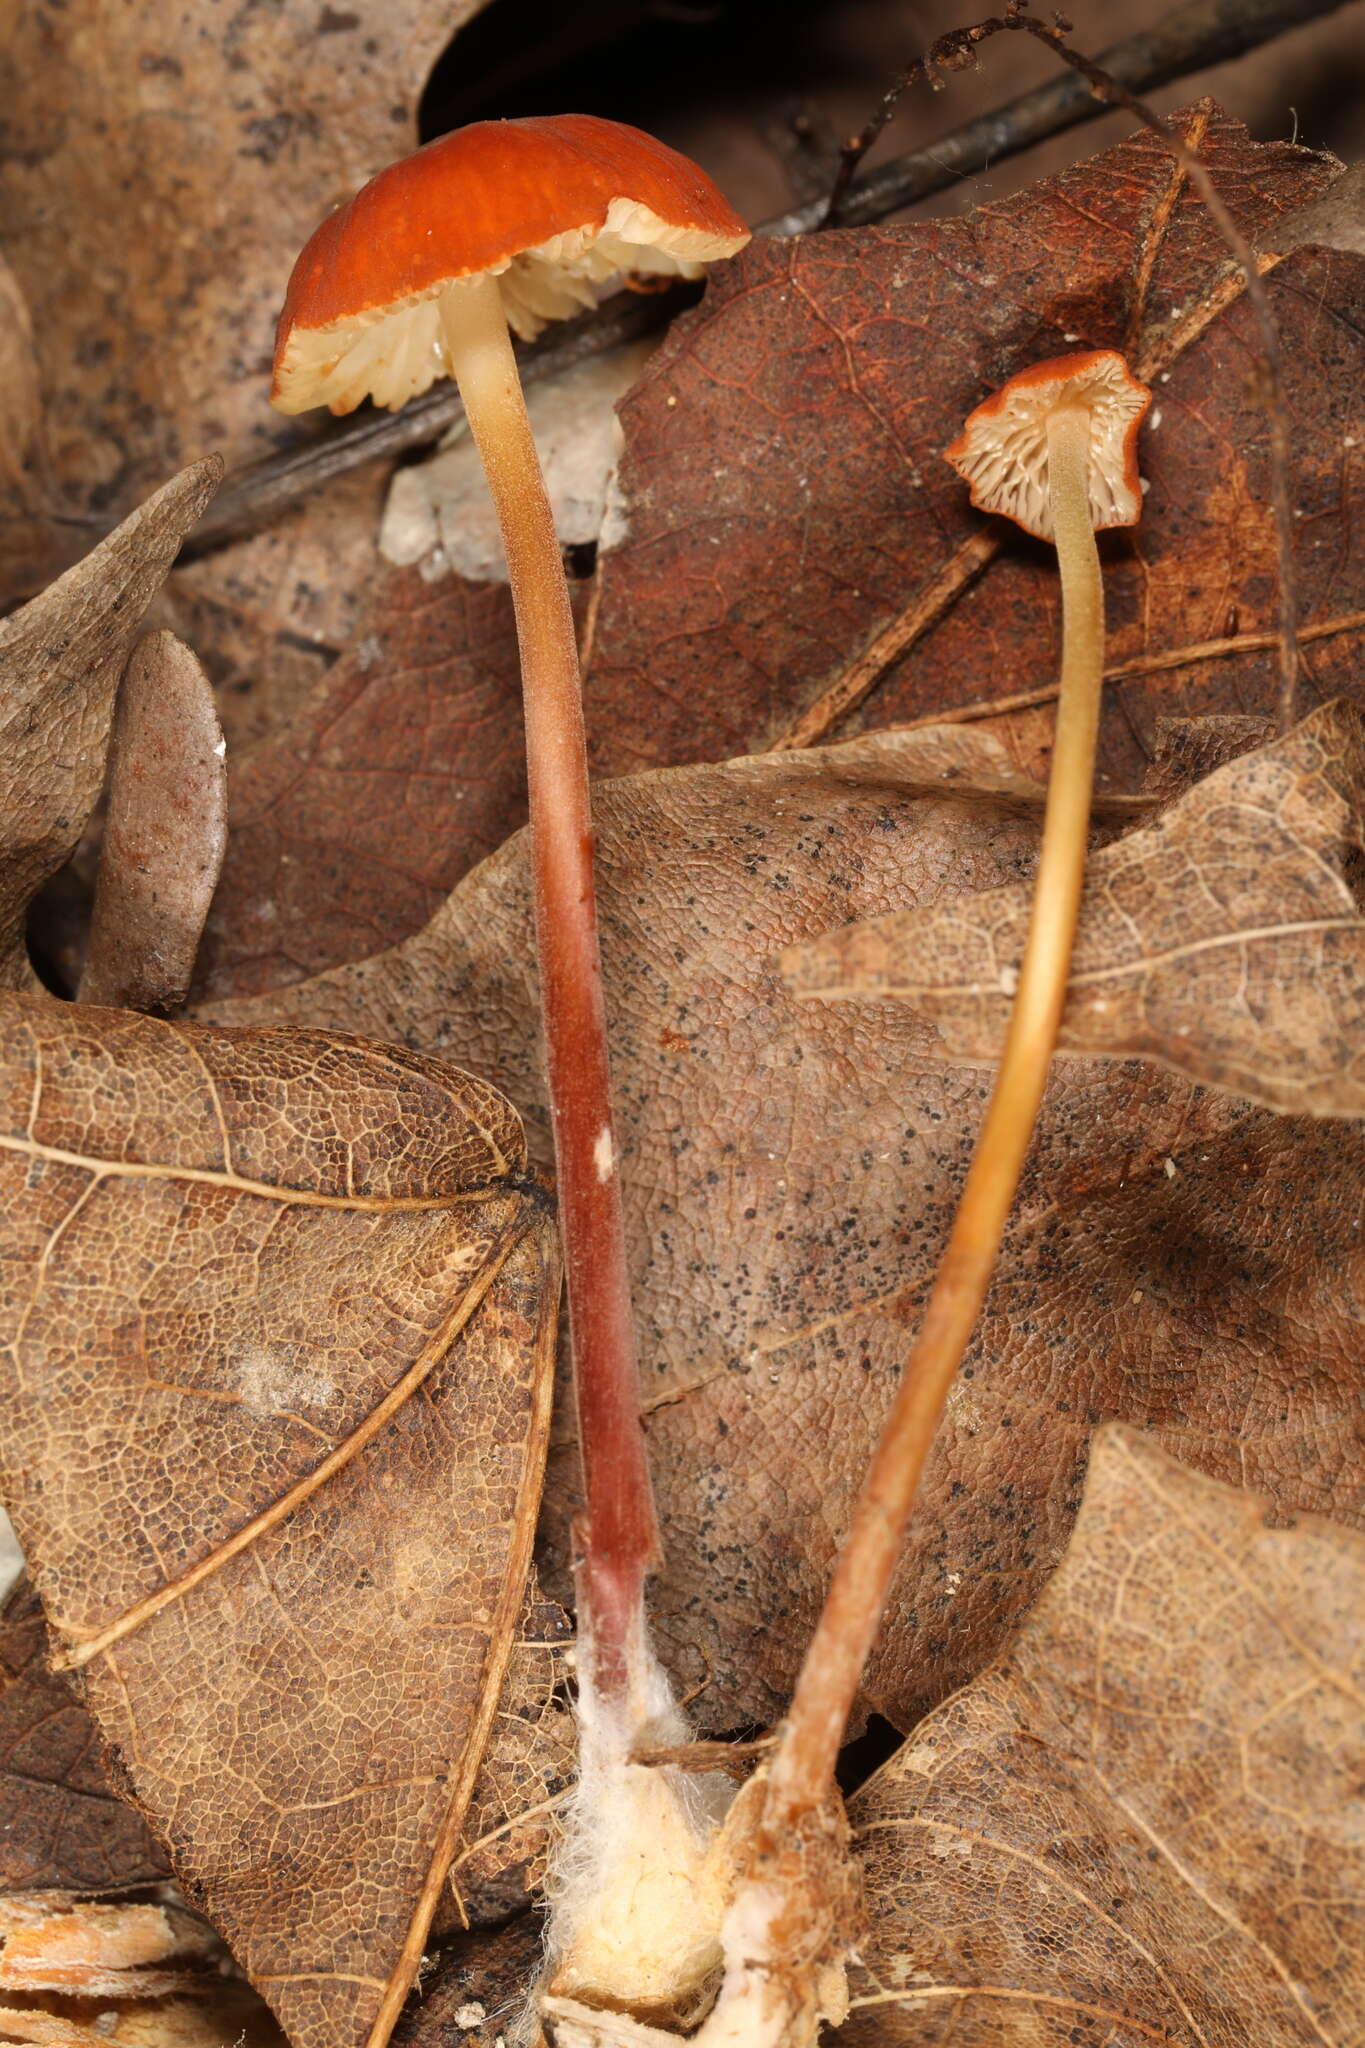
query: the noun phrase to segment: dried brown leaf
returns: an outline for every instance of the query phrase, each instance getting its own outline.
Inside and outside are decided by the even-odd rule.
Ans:
[[[525,1176],[517,1116],[492,1088],[416,1056],[317,1033],[223,1034],[114,1012],[11,997],[4,1008],[0,1144],[8,1316],[0,1479],[57,1642],[81,1669],[82,1694],[138,1803],[168,1842],[174,1865],[302,2048],[364,2040],[385,1996],[411,1973],[489,1736],[523,1598],[547,1423],[557,1273],[550,1225]]]
[[[87,952],[80,988],[81,1001],[149,1011],[168,1011],[181,1006],[189,989],[200,936],[222,863],[227,834],[225,746],[208,680],[192,651],[168,631],[146,635],[132,653],[120,687],[110,750],[107,807]]]
[[[872,1917],[853,2015],[838,2039],[870,2048],[1141,2048],[1156,2041],[1174,2048],[1279,2048],[1356,2039],[1365,2020],[1365,1810],[1358,1767],[1365,1691],[1365,1538],[1313,1516],[1287,1528],[1264,1499],[1217,1484],[1173,1462],[1137,1433],[1112,1426],[1096,1437],[1082,1510],[1064,1562],[1004,1656],[922,1725],[853,1803]]]
[[[1365,711],[1339,699],[1305,720],[1291,735],[1214,772],[1149,824],[1099,852],[1090,860],[1058,1044],[1065,1051],[1110,1057],[1137,1055],[1286,1113],[1365,1116],[1361,1026],[1365,1013],[1365,920],[1361,913],[1362,857],[1365,853]],[[786,953],[782,968],[793,991],[808,998],[899,998],[938,1026],[948,1057],[992,1061],[1003,1044],[1031,910],[1031,891],[1016,886],[842,929]]]
[[[1056,563],[1049,551],[978,515],[940,453],[987,390],[1024,363],[1079,345],[1173,349],[1141,451],[1151,488],[1141,529],[1105,542],[1112,664],[1132,671],[1106,691],[1101,766],[1115,788],[1136,787],[1164,711],[1252,711],[1275,701],[1274,561],[1261,404],[1251,385],[1259,342],[1223,244],[1158,140],[1144,133],[1027,191],[959,219],[757,242],[714,275],[701,309],[677,323],[624,403],[618,542],[599,557],[585,687],[596,772],[607,776],[764,748],[825,707],[888,634],[884,679],[858,716],[878,726],[1053,688],[1059,631]],[[298,716],[233,777],[233,844],[205,950],[204,990],[218,996],[263,989],[364,955],[415,930],[445,889],[522,817],[514,692],[507,593],[441,580],[427,589],[413,581],[382,590],[355,646]],[[1311,641],[1305,694],[1354,689],[1365,632],[1365,558],[1351,504],[1365,450],[1359,419],[1365,262],[1346,253],[1291,255],[1266,281],[1280,322],[1295,435],[1293,493],[1302,517],[1301,594]],[[1340,166],[1303,150],[1257,142],[1205,103],[1180,118],[1206,124],[1202,148],[1243,230],[1254,237],[1331,186]],[[918,642],[896,637],[919,599],[980,543],[995,559]],[[1037,774],[1050,739],[1051,711],[1032,704],[998,722],[1020,768]],[[394,801],[400,777],[421,800]]]
[[[1029,875],[1036,852],[1037,803],[998,742],[963,727],[597,784],[600,904],[621,1160],[648,1420],[667,1551],[653,1605],[670,1657],[711,1729],[778,1718],[954,1208],[983,1109],[986,1078],[944,1062],[933,1028],[898,1004],[797,1004],[776,972],[779,950],[848,920],[967,895]],[[1276,1117],[1138,1063],[1066,1063],[1053,1079],[1002,1265],[932,1462],[866,1696],[898,1725],[978,1669],[1038,1592],[1066,1542],[1091,1428],[1108,1414],[1131,1420],[1214,1475],[1251,1480],[1287,1507],[1359,1513],[1362,1357],[1353,1286],[1365,1137],[1355,1125]],[[224,1021],[326,1024],[461,1057],[518,1101],[537,1157],[550,1156],[535,1006],[526,843],[520,835],[468,877],[422,934],[384,956],[219,1012]],[[563,1572],[578,1479],[572,1444],[553,1458],[543,1530],[550,1562]]]
[[[329,210],[385,164],[416,147],[418,100],[437,55],[482,0],[402,0],[379,9],[323,0],[236,0],[212,8],[133,0],[111,12],[104,0],[76,0],[59,8],[23,7],[0,46],[0,241],[33,312],[55,485],[70,533],[92,515],[118,515],[159,477],[213,447],[233,466],[324,431],[324,419],[287,423],[265,403],[275,320],[298,249]],[[295,706],[354,628],[358,598],[379,566],[375,542],[386,464],[268,532],[225,548],[172,577],[165,623],[193,645],[224,695],[234,747]],[[0,598],[29,593],[22,557]]]
[[[24,917],[36,891],[62,864],[79,840],[104,781],[106,751],[117,686],[143,617],[189,529],[212,495],[223,472],[220,460],[214,457],[191,466],[158,491],[90,554],[24,607],[0,622],[0,735],[5,780],[0,788],[0,988],[23,988],[33,984],[24,944]]]
[[[139,1814],[119,1797],[104,1766],[95,1725],[68,1685],[48,1669],[46,1632],[37,1595],[26,1579],[11,1592],[0,1621],[0,1885],[6,1892],[58,1889],[88,1893],[120,1890],[167,1876],[168,1860]]]

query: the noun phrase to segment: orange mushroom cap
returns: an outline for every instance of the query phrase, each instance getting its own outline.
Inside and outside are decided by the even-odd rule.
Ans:
[[[1020,371],[971,413],[944,456],[971,486],[972,502],[981,509],[1002,514],[1042,540],[1054,539],[1048,483],[1047,419],[1059,407],[1082,407],[1091,414],[1089,486],[1093,526],[1096,530],[1135,524],[1141,516],[1142,494],[1137,458],[1137,435],[1152,392],[1133,377],[1123,356],[1109,349],[1060,356]]]
[[[295,263],[277,331],[272,404],[289,413],[325,403],[341,413],[367,397],[396,408],[449,371],[440,345],[439,300],[464,279],[497,276],[509,324],[524,337],[596,301],[595,285],[622,271],[698,276],[705,263],[734,253],[749,240],[749,230],[708,177],[688,159],[633,127],[582,114],[473,124],[441,138],[380,173],[317,228]]]

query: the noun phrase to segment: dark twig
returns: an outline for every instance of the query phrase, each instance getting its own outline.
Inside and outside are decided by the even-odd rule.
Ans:
[[[395,414],[371,410],[313,439],[280,451],[230,474],[206,516],[187,539],[181,560],[192,559],[262,527],[329,482],[363,464],[394,457],[433,443],[464,414],[455,382],[445,380]],[[529,385],[657,330],[700,297],[702,285],[681,280],[662,292],[620,292],[594,313],[552,327],[541,339],[518,353],[523,385]]]
[[[1005,26],[1004,22],[991,17],[979,24],[949,31],[937,39],[924,57],[912,60],[888,88],[863,128],[845,141],[841,151],[837,172],[820,227],[841,225],[842,210],[858,166],[884,130],[905,92],[919,82],[938,89],[941,72],[976,67],[975,46]]]
[[[205,518],[188,539],[186,555],[198,555],[269,523],[329,481],[367,462],[389,459],[434,442],[462,413],[454,387],[445,385],[412,402],[399,413],[355,417],[319,437],[271,455],[229,477]],[[987,166],[1104,112],[1085,80],[1073,74],[1055,80],[920,150],[907,154],[850,186],[838,208],[840,225],[865,225],[941,190]],[[1117,84],[1133,92],[1152,90],[1218,62],[1227,61],[1313,19],[1334,12],[1345,0],[1186,0],[1157,25],[1102,52],[1100,65]],[[585,319],[551,330],[523,358],[526,381],[547,376],[661,326],[695,298],[697,287],[681,286],[655,296],[618,295]],[[764,223],[758,232],[780,237],[810,232],[827,217],[829,202],[822,198]]]
[[[1102,115],[1104,109],[1079,75],[1050,81],[920,149],[897,158],[852,184],[838,208],[838,226],[865,225],[886,217],[1044,140]],[[1152,92],[1216,64],[1231,61],[1307,23],[1337,11],[1346,0],[1184,0],[1151,28],[1102,50],[1096,62],[1116,84],[1132,92]],[[825,222],[830,207],[822,201],[796,209],[765,225],[765,232],[787,235],[807,232]]]

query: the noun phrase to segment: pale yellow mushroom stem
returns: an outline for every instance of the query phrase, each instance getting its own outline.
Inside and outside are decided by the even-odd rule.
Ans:
[[[1048,421],[1049,484],[1063,596],[1063,648],[1055,739],[1031,919],[1003,1054],[956,1217],[914,1345],[860,1496],[820,1619],[807,1650],[784,1733],[772,1766],[764,1821],[779,1830],[827,1797],[844,1731],[887,1599],[916,1490],[957,1369],[985,1300],[1041,1101],[1065,997],[1085,865],[1103,663],[1103,591],[1087,488],[1091,419],[1085,406],[1061,407]]]

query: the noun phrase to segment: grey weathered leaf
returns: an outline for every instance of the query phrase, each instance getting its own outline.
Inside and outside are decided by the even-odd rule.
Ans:
[[[1365,714],[1343,699],[1312,713],[1291,735],[1216,769],[1151,822],[1091,857],[1058,1045],[1065,1051],[1111,1057],[1138,1055],[1281,1112],[1362,1116],[1365,1108]],[[948,1057],[990,1061],[1001,1050],[1030,913],[1031,889],[1017,885],[847,926],[783,954],[788,984],[804,998],[898,998],[938,1025]]]

